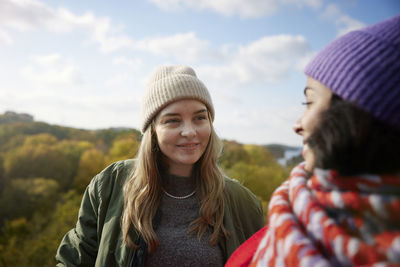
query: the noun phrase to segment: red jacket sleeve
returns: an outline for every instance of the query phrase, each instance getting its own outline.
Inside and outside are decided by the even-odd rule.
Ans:
[[[228,260],[225,265],[225,267],[245,267],[249,265],[252,259],[252,258],[256,251],[258,246],[268,227],[269,226],[265,226],[262,228],[243,243],[235,250]]]

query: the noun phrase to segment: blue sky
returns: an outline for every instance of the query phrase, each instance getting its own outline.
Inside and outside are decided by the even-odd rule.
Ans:
[[[207,86],[212,96],[216,112],[215,127],[220,137],[245,143],[263,144],[278,143],[290,145],[300,145],[302,139],[294,134],[291,127],[303,110],[302,102],[305,79],[302,69],[312,56],[335,38],[347,32],[385,19],[400,13],[400,1],[394,0],[212,0],[120,0],[116,1],[94,0],[45,1],[33,0],[0,0],[0,114],[8,110],[29,113],[40,121],[79,128],[92,129],[115,127],[126,127],[139,128],[141,99],[148,77],[157,66],[167,64],[185,64],[193,67],[199,77]]]

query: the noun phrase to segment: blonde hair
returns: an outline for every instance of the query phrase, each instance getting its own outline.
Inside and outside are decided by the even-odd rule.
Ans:
[[[152,221],[155,215],[159,205],[161,194],[161,175],[166,167],[162,165],[161,154],[158,146],[153,122],[144,133],[139,150],[136,162],[130,178],[124,185],[124,208],[122,220],[122,227],[124,244],[128,244],[132,248],[136,250],[137,246],[128,234],[132,228],[139,233],[148,246],[149,252],[153,252],[158,246],[158,240],[155,232],[153,228]],[[222,147],[222,142],[214,131],[211,121],[211,133],[209,142],[203,154],[194,167],[192,173],[196,180],[196,187],[197,196],[200,202],[199,217],[192,222],[189,229],[190,234],[197,234],[199,241],[210,226],[213,230],[209,241],[211,245],[216,245],[221,237],[227,237],[228,233],[223,225],[224,203],[224,190],[225,186],[222,172],[218,166],[217,161],[221,153]]]

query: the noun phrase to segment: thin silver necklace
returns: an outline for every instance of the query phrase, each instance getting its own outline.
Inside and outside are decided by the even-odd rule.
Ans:
[[[175,196],[169,193],[165,190],[163,189],[165,188],[161,188],[164,193],[168,196],[175,199],[185,199],[190,197],[194,195],[196,191],[197,190],[195,190],[189,194],[185,196]]]

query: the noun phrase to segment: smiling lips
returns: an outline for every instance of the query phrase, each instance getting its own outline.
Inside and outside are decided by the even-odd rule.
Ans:
[[[177,145],[178,148],[181,148],[187,150],[192,150],[196,148],[201,144],[198,143],[185,143]]]

